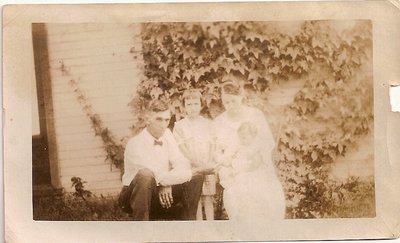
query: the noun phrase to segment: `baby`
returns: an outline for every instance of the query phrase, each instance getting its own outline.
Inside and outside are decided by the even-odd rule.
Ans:
[[[235,176],[245,173],[251,172],[259,169],[263,162],[261,151],[259,146],[256,142],[257,133],[258,133],[257,129],[253,123],[249,122],[243,122],[237,130],[238,142],[237,146],[233,146],[229,149],[227,149],[221,157],[217,158],[217,169],[219,170],[220,184],[225,188],[230,186]]]
[[[238,141],[237,146],[231,146],[232,150],[224,154],[224,159],[221,163],[219,172],[220,182],[224,189],[223,200],[226,211],[230,220],[241,222],[245,221],[254,222],[254,219],[283,219],[285,211],[285,201],[282,187],[277,177],[272,165],[270,165],[271,161],[265,153],[265,144],[258,137],[258,130],[256,126],[250,122],[243,122],[237,130],[237,135]]]

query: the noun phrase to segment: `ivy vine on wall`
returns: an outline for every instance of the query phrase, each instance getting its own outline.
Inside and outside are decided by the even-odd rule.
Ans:
[[[90,120],[95,136],[99,136],[101,138],[104,145],[104,149],[107,155],[105,159],[106,161],[110,161],[111,169],[113,165],[121,169],[121,175],[123,172],[123,163],[124,145],[119,141],[116,138],[112,133],[103,123],[99,115],[93,111],[92,105],[84,93],[80,88],[77,81],[74,79],[70,79],[69,83],[76,95],[78,101],[86,115]]]
[[[372,27],[370,21],[335,22],[329,21],[305,21],[295,30],[280,28],[279,23],[263,22],[166,23],[147,23],[142,25],[143,57],[145,78],[138,87],[136,96],[130,104],[137,117],[136,128],[143,127],[143,116],[148,103],[155,99],[163,99],[169,101],[177,121],[182,116],[181,97],[182,91],[190,87],[202,90],[205,102],[203,113],[212,118],[222,113],[219,88],[220,83],[228,79],[243,80],[243,85],[249,90],[247,100],[258,101],[248,104],[261,107],[268,116],[270,108],[269,100],[275,87],[302,79],[302,86],[295,94],[291,103],[283,105],[278,110],[285,113],[274,133],[278,142],[275,161],[285,189],[288,208],[288,217],[301,218],[328,217],[334,206],[334,198],[346,195],[342,190],[355,180],[339,183],[333,181],[329,173],[329,167],[339,157],[345,156],[348,149],[370,134],[373,128],[372,45]]]

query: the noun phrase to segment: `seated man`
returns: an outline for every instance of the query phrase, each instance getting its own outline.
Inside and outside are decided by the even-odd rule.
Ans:
[[[196,219],[197,206],[201,195],[203,180],[203,173],[209,173],[213,168],[200,167],[192,169],[189,162],[181,153],[177,144],[170,130],[167,129],[171,116],[168,105],[160,101],[156,101],[151,104],[147,120],[147,127],[137,135],[130,139],[126,146],[124,156],[124,173],[122,178],[123,186],[119,200],[120,205],[124,211],[131,214],[134,220],[147,220],[170,219],[191,220]]]

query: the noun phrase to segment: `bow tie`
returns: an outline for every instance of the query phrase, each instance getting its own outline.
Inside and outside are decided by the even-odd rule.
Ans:
[[[163,144],[163,142],[162,141],[154,140],[154,144],[155,146],[158,145],[162,146]]]

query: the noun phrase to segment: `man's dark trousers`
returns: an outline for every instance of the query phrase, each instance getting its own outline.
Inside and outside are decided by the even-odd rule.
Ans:
[[[195,176],[188,182],[172,186],[173,203],[171,207],[168,209],[163,208],[159,202],[158,189],[153,172],[150,170],[146,168],[139,170],[129,186],[124,186],[121,192],[119,200],[120,205],[124,211],[131,214],[133,220],[195,220],[199,200],[201,196],[203,180],[203,176]]]

